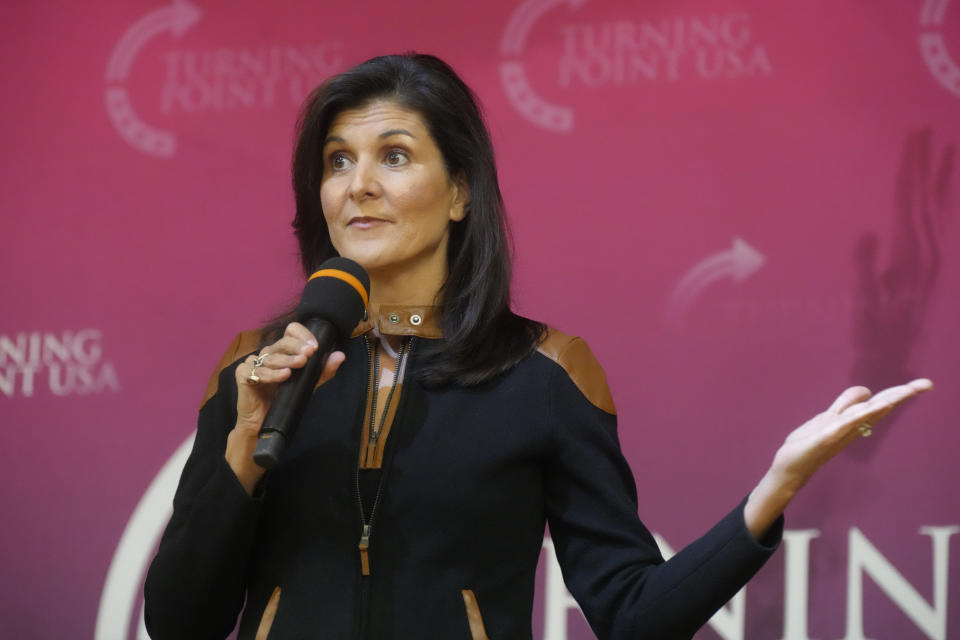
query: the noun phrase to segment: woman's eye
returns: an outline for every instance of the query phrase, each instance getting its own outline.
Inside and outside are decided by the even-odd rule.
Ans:
[[[386,153],[385,161],[388,166],[399,166],[403,164],[407,161],[407,154],[401,150],[393,149]]]
[[[330,160],[330,164],[331,168],[335,171],[343,170],[349,167],[349,159],[342,154],[336,153],[331,156]]]

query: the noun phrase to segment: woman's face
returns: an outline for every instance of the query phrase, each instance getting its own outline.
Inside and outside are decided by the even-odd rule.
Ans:
[[[465,183],[451,179],[446,170],[443,157],[419,114],[390,101],[375,101],[360,109],[342,111],[334,120],[323,147],[323,176],[321,184],[321,203],[333,245],[342,256],[355,260],[374,277],[387,275],[438,290],[446,278],[446,256],[450,222],[463,219],[468,198]]]

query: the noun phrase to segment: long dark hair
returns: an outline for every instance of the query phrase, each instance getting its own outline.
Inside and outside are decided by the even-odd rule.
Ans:
[[[425,365],[419,369],[418,380],[427,384],[478,385],[510,369],[538,345],[544,330],[543,325],[518,316],[510,310],[511,259],[492,145],[473,92],[445,62],[432,55],[411,53],[373,58],[325,81],[308,97],[297,122],[298,135],[293,158],[293,185],[297,210],[292,224],[300,247],[302,267],[306,277],[328,258],[336,255],[321,207],[322,145],[335,118],[344,110],[360,108],[378,99],[386,99],[419,113],[443,156],[448,176],[464,176],[469,185],[470,202],[464,220],[451,223],[447,257],[448,276],[439,293],[443,319],[443,340],[433,341],[419,351]],[[292,316],[287,312],[263,328],[264,341],[275,339]]]

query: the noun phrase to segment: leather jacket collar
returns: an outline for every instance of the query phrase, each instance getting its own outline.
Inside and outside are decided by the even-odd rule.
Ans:
[[[409,336],[415,336],[433,339],[437,339],[442,337],[441,307],[424,305],[376,304],[372,303],[368,306],[365,318],[359,322],[352,334],[352,338],[361,335],[376,327],[380,335]]]

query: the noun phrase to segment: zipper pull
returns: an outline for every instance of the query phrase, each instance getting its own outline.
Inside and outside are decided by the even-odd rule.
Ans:
[[[368,552],[370,541],[371,525],[365,523],[363,526],[361,538],[358,547],[359,547],[361,562],[361,571],[363,576],[370,576],[370,568]]]

